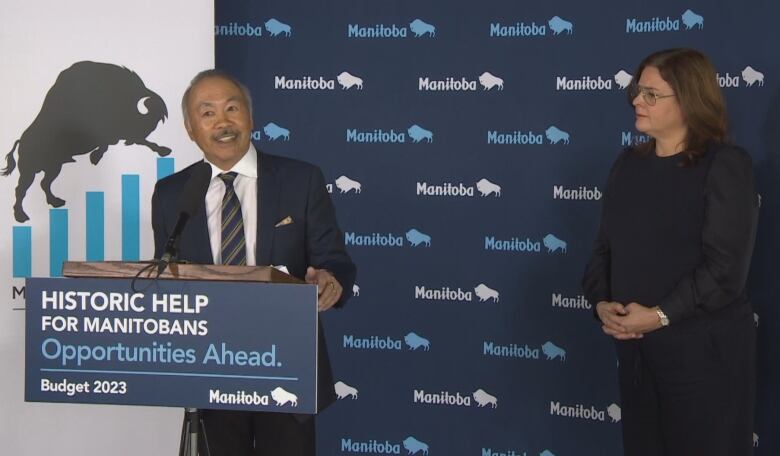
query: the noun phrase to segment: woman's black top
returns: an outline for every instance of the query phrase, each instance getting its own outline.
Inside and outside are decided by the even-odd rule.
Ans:
[[[721,309],[751,312],[744,289],[755,239],[758,211],[758,198],[756,193],[750,156],[738,147],[712,143],[706,153],[692,166],[682,166],[684,154],[658,158],[654,153],[643,154],[632,148],[624,150],[613,165],[604,195],[600,228],[583,280],[586,297],[595,308],[599,301],[636,302],[649,307],[659,305],[673,324],[693,316],[712,313]]]

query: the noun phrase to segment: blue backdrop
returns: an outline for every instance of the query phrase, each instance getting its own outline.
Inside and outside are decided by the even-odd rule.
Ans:
[[[318,455],[381,454],[514,456],[620,455],[620,415],[614,347],[595,321],[578,285],[596,232],[600,195],[611,163],[624,145],[645,139],[635,132],[624,89],[640,59],[654,50],[681,46],[698,48],[713,58],[728,105],[734,141],[751,151],[762,197],[760,229],[750,282],[759,334],[759,381],[755,455],[778,455],[778,352],[772,336],[779,333],[776,277],[778,210],[778,76],[780,63],[773,48],[780,38],[776,23],[780,5],[767,1],[546,2],[452,1],[425,2],[340,0],[336,2],[290,1],[216,1],[216,65],[239,76],[254,94],[255,143],[266,152],[299,158],[322,166],[350,252],[359,267],[358,286],[348,308],[323,315],[340,400],[318,418]]]

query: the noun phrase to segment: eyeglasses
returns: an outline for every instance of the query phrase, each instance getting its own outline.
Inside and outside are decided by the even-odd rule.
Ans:
[[[658,100],[665,98],[674,97],[676,94],[661,95],[656,92],[652,89],[637,84],[633,84],[629,89],[629,102],[633,101],[637,96],[641,94],[644,101],[650,106],[655,106]]]

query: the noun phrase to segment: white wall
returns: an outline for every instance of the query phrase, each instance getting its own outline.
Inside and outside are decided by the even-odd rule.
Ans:
[[[46,93],[60,72],[79,60],[115,63],[135,71],[150,89],[161,95],[168,108],[170,118],[150,135],[150,140],[172,148],[177,170],[201,157],[183,129],[179,100],[190,79],[200,70],[214,66],[214,12],[212,0],[138,0],[130,2],[110,2],[94,0],[5,0],[0,20],[0,85],[3,94],[0,112],[0,156],[5,167],[4,157],[38,113]],[[12,226],[32,226],[33,238],[33,276],[48,276],[48,207],[39,185],[40,174],[28,191],[24,207],[32,220],[20,225],[12,216],[13,194],[19,171],[0,179],[0,192],[7,195],[0,202],[0,324],[0,437],[4,454],[19,456],[49,454],[72,455],[176,454],[182,413],[180,409],[28,403],[24,403],[24,315],[22,298],[12,299],[12,287],[25,285],[22,279],[12,279]],[[144,147],[119,144],[110,147],[97,167],[90,163],[87,155],[77,156],[77,162],[66,164],[53,186],[54,192],[68,201],[70,260],[83,260],[85,255],[84,216],[84,192],[105,191],[105,260],[121,260],[120,189],[121,173],[141,174],[141,259],[152,257],[153,249],[148,207],[156,175],[156,154]]]

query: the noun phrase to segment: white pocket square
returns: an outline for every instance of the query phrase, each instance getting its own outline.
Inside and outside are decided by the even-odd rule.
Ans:
[[[276,223],[275,227],[279,227],[291,224],[293,223],[293,219],[292,217],[288,215],[288,216]]]

